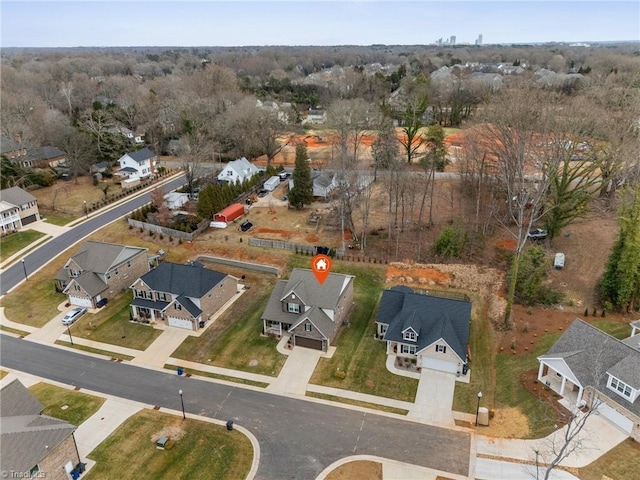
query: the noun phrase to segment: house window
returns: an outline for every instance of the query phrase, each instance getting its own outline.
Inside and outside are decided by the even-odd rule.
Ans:
[[[72,277],[76,277],[80,276],[80,272],[81,273],[79,270],[71,269],[71,275]]]
[[[406,330],[408,331],[404,332],[403,339],[406,340],[412,341],[416,341],[417,337],[417,334],[412,330]]]
[[[116,276],[117,275],[119,274],[119,271],[117,267],[114,272]]]
[[[81,292],[79,291],[83,291],[82,290],[80,286],[76,284],[74,287],[76,291]]]
[[[146,291],[145,293],[145,297],[148,299],[153,300],[153,292],[151,291]]]
[[[401,353],[406,354],[416,355],[416,346],[414,345],[408,345],[402,344],[401,347]]]
[[[299,304],[291,303],[287,303],[287,311],[290,313],[300,313],[301,309]]]
[[[439,353],[446,353],[446,346],[444,345],[436,345],[436,352]]]
[[[162,301],[166,301],[166,293],[164,293],[158,292],[157,295],[158,300]]]
[[[106,275],[107,280],[110,280],[111,276],[110,272],[109,274],[108,272]]]
[[[128,261],[127,263],[127,267],[130,268],[131,266],[131,261]]]
[[[39,465],[36,465],[30,469],[29,473],[29,477],[32,478],[41,476],[39,474],[40,470],[39,469]]]
[[[178,310],[182,310],[182,305],[178,303],[175,303],[174,305],[174,309]]]
[[[615,391],[625,397],[631,399],[632,390],[630,386],[611,376],[608,386],[610,389]]]
[[[311,332],[312,330],[312,325],[309,323],[305,323],[304,326],[304,330],[307,332]]]

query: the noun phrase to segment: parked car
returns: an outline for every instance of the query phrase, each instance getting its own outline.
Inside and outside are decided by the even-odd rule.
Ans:
[[[258,196],[259,197],[261,198],[265,196],[269,193],[267,190],[262,189],[262,190],[259,191]]]
[[[284,181],[291,176],[291,173],[287,172],[282,172],[278,174],[280,181]]]
[[[243,232],[245,232],[252,228],[253,226],[252,222],[251,222],[247,220],[240,225],[240,230]]]
[[[76,307],[68,312],[63,318],[62,321],[63,325],[70,325],[74,323],[81,316],[86,313],[87,309],[83,307]]]
[[[548,234],[546,230],[540,228],[536,228],[538,229],[533,230],[528,233],[528,238],[532,240],[542,240],[546,238]]]

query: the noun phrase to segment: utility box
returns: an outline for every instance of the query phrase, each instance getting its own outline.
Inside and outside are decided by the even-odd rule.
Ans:
[[[487,426],[489,425],[489,413],[487,408],[485,407],[480,407],[478,410],[478,425]]]
[[[162,450],[164,450],[167,445],[168,441],[169,441],[169,437],[163,436],[164,437],[160,437],[156,443],[156,448]]]
[[[556,253],[554,259],[554,268],[559,269],[563,269],[565,264],[565,254],[563,253]]]

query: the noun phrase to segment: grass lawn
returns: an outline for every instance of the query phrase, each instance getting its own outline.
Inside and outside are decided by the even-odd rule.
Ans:
[[[3,237],[0,243],[0,263],[45,235],[44,233],[32,230],[23,230]]]
[[[9,327],[2,325],[0,325],[0,330],[5,331],[16,334],[21,336],[25,336],[29,335],[29,332]]]
[[[183,368],[184,373],[202,376],[247,385],[263,388],[267,388],[269,384],[264,382],[259,382],[246,379],[219,374],[214,373],[195,369],[187,368]],[[175,365],[165,364],[163,368],[176,372],[177,368]]]
[[[364,480],[383,480],[383,468],[382,463],[370,461],[354,461],[339,466],[327,475],[326,480],[349,480],[353,479]]]
[[[77,216],[67,215],[59,213],[47,212],[41,212],[41,216],[43,217],[43,220],[54,225],[60,226],[64,226],[72,221],[77,219]]]
[[[374,321],[376,308],[383,288],[385,269],[381,266],[358,266],[350,263],[334,260],[332,271],[339,273],[348,273],[356,276],[354,287],[354,305],[348,317],[350,321],[349,326],[341,329],[334,344],[337,349],[332,359],[321,358],[310,383],[339,388],[406,401],[414,401],[418,380],[399,376],[389,372],[385,366],[387,356],[385,344],[374,339],[376,328]],[[308,268],[309,257],[293,256],[290,265]],[[339,370],[347,373],[345,378],[336,378],[335,373]]]
[[[144,325],[136,324],[129,321],[130,305],[133,295],[130,290],[113,299],[96,314],[86,314],[71,327],[72,335],[100,342],[141,350],[145,350],[163,331]]]
[[[37,274],[29,277],[29,279],[8,295],[3,298],[0,305],[5,307],[5,315],[11,321],[37,327],[41,327],[61,312],[57,311],[57,306],[65,300],[66,296],[60,293],[56,292],[54,280],[41,271]]]
[[[592,325],[618,339],[624,339],[629,337],[631,333],[631,328],[628,323],[624,323],[615,321],[607,320],[599,320],[591,323]]]
[[[640,444],[631,439],[626,440],[586,467],[579,469],[579,476],[581,480],[600,480],[606,476],[618,480],[636,480],[640,471]]]
[[[7,374],[8,376],[8,372],[4,371],[5,370],[0,370],[0,380],[6,376]]]
[[[158,479],[162,478],[235,480],[245,478],[250,470],[253,457],[253,450],[249,439],[237,430],[227,431],[225,427],[191,419],[184,420],[180,417],[152,410],[142,410],[127,420],[110,436],[87,456],[97,462],[86,478],[93,480],[104,479],[137,480],[141,478]],[[155,442],[161,436],[169,436],[173,443],[171,448],[163,450],[156,449]]]
[[[495,371],[495,344],[493,336],[493,327],[488,315],[484,314],[485,306],[483,299],[472,293],[472,319],[470,329],[470,345],[471,359],[470,363],[471,379],[469,384],[456,382],[454,395],[453,410],[462,412],[475,413],[477,406],[477,395],[480,390],[483,394],[483,405],[490,405],[494,404],[496,378]]]
[[[54,210],[56,214],[62,214],[68,216],[70,220],[84,214],[84,200],[89,205],[104,199],[104,194],[101,188],[106,184],[109,184],[108,194],[111,195],[122,191],[121,187],[110,180],[103,182],[96,186],[93,185],[93,181],[91,176],[83,176],[77,178],[77,183],[75,180],[69,181],[57,181],[51,186],[37,189],[30,192],[37,198],[39,206],[46,212],[43,216],[48,217],[48,211]]]
[[[68,389],[45,383],[38,383],[28,389],[45,407],[44,414],[64,420],[74,425],[78,426],[95,413],[106,400],[103,398]],[[63,409],[66,404],[68,407]]]
[[[135,357],[131,356],[122,354],[108,351],[104,350],[76,344],[72,345],[70,342],[57,340],[55,343],[67,347],[88,352],[102,355],[113,358],[124,360],[131,360]]]

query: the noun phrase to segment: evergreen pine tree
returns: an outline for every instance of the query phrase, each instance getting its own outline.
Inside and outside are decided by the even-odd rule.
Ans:
[[[311,176],[311,170],[309,166],[306,144],[302,142],[296,145],[295,167],[293,174],[293,181],[294,185],[289,194],[289,203],[300,210],[305,205],[310,205],[313,200],[313,182]]]

